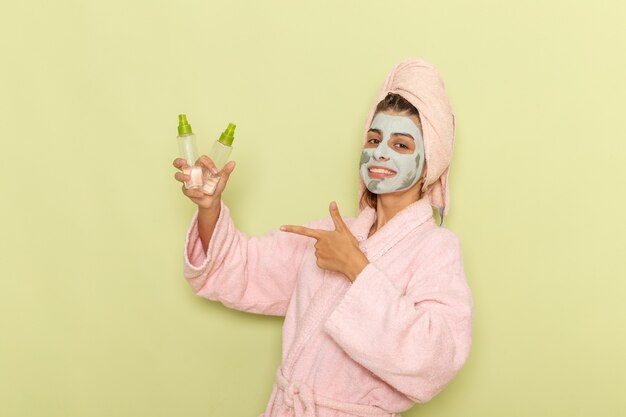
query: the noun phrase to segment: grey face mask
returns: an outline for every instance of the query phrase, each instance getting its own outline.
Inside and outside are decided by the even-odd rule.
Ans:
[[[383,137],[378,143],[373,145],[368,142],[362,151],[360,163],[360,175],[365,185],[372,193],[379,194],[389,193],[409,189],[418,182],[424,163],[424,148],[422,135],[418,127],[408,116],[393,116],[382,113],[378,113],[374,118],[370,126],[370,131],[377,131]],[[412,153],[400,153],[401,149],[406,149],[399,145],[402,141],[395,138],[401,138],[414,141],[415,147]]]

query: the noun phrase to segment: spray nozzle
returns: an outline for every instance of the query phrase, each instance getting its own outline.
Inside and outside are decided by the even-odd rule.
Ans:
[[[221,135],[218,141],[227,146],[232,146],[232,143],[234,139],[234,133],[236,126],[235,124],[229,123],[227,127],[223,133]]]
[[[190,124],[188,123],[187,118],[185,114],[179,114],[179,119],[178,132],[180,136],[187,134],[191,134],[192,133],[192,129]]]

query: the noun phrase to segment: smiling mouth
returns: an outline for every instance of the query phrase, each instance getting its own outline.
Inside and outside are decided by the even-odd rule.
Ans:
[[[392,177],[396,175],[395,171],[384,168],[378,167],[369,167],[368,170],[369,176],[372,178],[385,178]]]

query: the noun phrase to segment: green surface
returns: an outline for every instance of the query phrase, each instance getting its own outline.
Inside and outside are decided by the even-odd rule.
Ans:
[[[624,166],[625,29],[626,3],[615,1],[587,3],[486,1],[308,2],[129,2],[114,0],[106,2],[8,2],[0,14],[0,126],[2,139],[0,249],[0,416],[83,417],[199,417],[258,416],[265,408],[280,359],[281,319],[239,313],[194,296],[181,275],[184,235],[194,209],[174,179],[173,117],[182,112],[191,115],[200,153],[205,155],[228,121],[237,120],[236,166],[224,197],[240,229],[252,235],[326,216],[329,202],[336,199],[342,215],[355,215],[360,139],[368,109],[388,71],[402,58],[413,56],[427,59],[441,70],[456,116],[457,134],[450,176],[451,208],[444,224],[460,236],[467,276],[475,301],[474,338],[469,360],[455,380],[437,397],[402,417],[614,417],[626,415],[626,334],[624,328],[626,290]]]

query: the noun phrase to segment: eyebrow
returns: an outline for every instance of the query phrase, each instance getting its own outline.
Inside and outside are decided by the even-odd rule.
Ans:
[[[414,137],[411,135],[407,133],[397,132],[395,132],[391,135],[399,135],[406,136],[410,138],[414,141],[415,141]],[[370,132],[374,132],[379,134],[382,135],[382,131],[379,129],[373,128],[371,128],[367,131]]]

